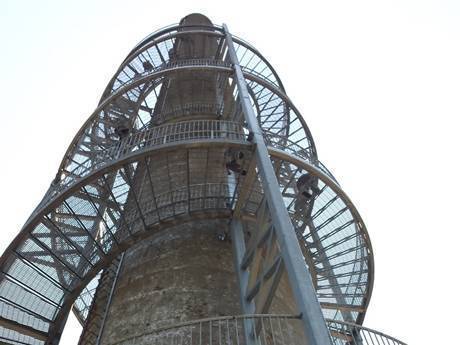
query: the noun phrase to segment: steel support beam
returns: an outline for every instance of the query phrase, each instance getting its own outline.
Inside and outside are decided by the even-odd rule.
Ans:
[[[118,279],[119,274],[123,263],[123,260],[125,253],[124,251],[121,255],[115,275],[114,280],[112,284],[108,299],[107,304],[105,308],[102,320],[97,337],[96,341],[96,345],[100,345],[105,326],[106,321],[108,313],[109,310],[112,302],[113,296]]]
[[[244,257],[246,251],[245,246],[243,227],[241,220],[237,218],[233,218],[230,225],[231,229],[231,236],[233,248],[235,270],[239,287],[240,304],[243,314],[250,315],[255,313],[255,305],[253,301],[249,302],[248,301],[245,296],[245,288],[248,284],[249,280],[249,272],[241,268],[241,263]],[[254,333],[255,327],[254,320],[250,318],[243,318],[243,324],[245,335],[246,345],[256,345],[257,341]]]
[[[63,315],[62,319],[58,322],[56,322],[51,326],[49,331],[47,340],[44,345],[59,345],[61,337],[69,315],[71,307],[71,305],[67,306],[65,310],[62,315]]]
[[[279,243],[282,256],[296,303],[302,319],[305,336],[309,345],[332,345],[328,329],[323,316],[310,275],[307,269],[297,237],[279,189],[279,184],[273,168],[269,154],[256,115],[253,110],[245,79],[236,54],[232,38],[225,23],[224,28],[230,61],[233,65],[234,73],[239,93],[239,98],[248,127],[253,134],[252,142],[256,144],[255,154],[257,161],[257,165],[266,198]]]

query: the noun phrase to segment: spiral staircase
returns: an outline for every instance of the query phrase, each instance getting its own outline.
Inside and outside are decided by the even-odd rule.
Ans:
[[[57,344],[70,311],[74,312],[84,328],[80,344],[98,344],[124,252],[135,244],[171,227],[197,219],[211,218],[228,219],[232,230],[218,235],[232,241],[240,291],[241,315],[195,320],[162,328],[152,333],[152,339],[169,344],[235,344],[244,343],[283,344],[302,343],[292,337],[293,323],[311,331],[305,342],[315,344],[404,344],[394,338],[362,326],[372,292],[374,269],[372,248],[368,233],[359,213],[331,173],[319,160],[312,136],[303,117],[286,94],[282,83],[272,66],[254,47],[228,32],[228,27],[213,25],[204,20],[189,24],[185,21],[150,34],[130,52],[106,87],[98,106],[74,137],[45,196],[0,259],[0,341],[10,344]],[[300,306],[297,314],[270,314],[270,305],[284,271]],[[185,100],[180,94],[178,76],[187,76],[191,84]],[[168,336],[171,329],[181,329],[181,340]],[[207,93],[212,83],[212,97],[195,97]],[[136,344],[135,339],[125,339],[119,344]],[[196,47],[191,52],[186,49],[191,40]]]

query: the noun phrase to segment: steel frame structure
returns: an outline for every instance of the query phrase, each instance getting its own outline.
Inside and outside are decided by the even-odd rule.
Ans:
[[[230,34],[226,26],[192,26],[174,25],[158,31],[147,37],[131,51],[107,86],[97,108],[79,130],[68,148],[49,190],[0,259],[0,340],[13,344],[57,344],[71,308],[84,324],[104,271],[131,246],[151,236],[196,219],[223,218],[231,220],[235,262],[239,282],[242,313],[249,314],[267,314],[281,274],[286,270],[298,307],[299,316],[309,344],[350,344],[352,335],[346,326],[338,338],[337,324],[355,325],[354,331],[362,324],[372,291],[374,268],[372,248],[366,228],[358,212],[332,175],[318,159],[315,144],[303,117],[287,96],[277,74],[265,58],[250,44]],[[167,77],[184,71],[209,72],[216,76],[216,86],[231,96],[216,103],[165,104],[160,96]],[[202,35],[215,37],[217,43],[214,59],[175,59],[171,52],[175,44],[185,35]],[[244,153],[244,165],[249,172],[232,180],[213,173],[225,165],[227,152],[236,150]],[[312,177],[316,191],[306,206],[299,208],[299,187],[295,184],[305,173]],[[253,342],[262,324],[253,318],[245,318],[246,343]],[[130,134],[120,139],[117,134],[120,123],[126,124]],[[141,167],[147,172],[140,185],[132,181]],[[202,112],[211,115],[198,119],[189,115]],[[151,169],[154,161],[160,161],[163,168]],[[162,125],[164,117],[177,120]],[[245,238],[244,233],[251,233],[251,240]]]

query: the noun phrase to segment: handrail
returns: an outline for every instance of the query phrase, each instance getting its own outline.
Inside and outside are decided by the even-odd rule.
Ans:
[[[103,101],[80,129],[73,140],[60,164],[59,172],[61,172],[72,159],[72,154],[74,154],[74,150],[80,145],[79,141],[87,130],[94,125],[94,121],[97,120],[98,115],[115,97],[119,97],[118,92],[122,91],[126,92],[126,89],[130,89],[131,85],[126,85],[128,86],[120,87],[117,93],[112,94]],[[245,75],[250,81],[254,81],[257,83],[266,83],[263,87],[269,87],[270,91],[275,93],[275,89],[282,93],[277,95],[282,98],[296,114],[299,121],[305,132],[305,139],[307,139],[314,153],[316,152],[313,140],[306,124],[295,107],[285,94],[280,90],[264,80],[251,73],[245,73]],[[143,81],[149,76],[139,75],[134,82],[131,78],[129,84],[139,84],[139,82]],[[226,70],[231,71],[231,67],[208,65],[206,66],[226,71]],[[187,65],[186,60],[182,60],[181,65],[183,67],[174,67],[177,68],[200,66],[204,68],[204,65]],[[165,68],[162,64],[163,68],[158,72],[175,70],[173,68]],[[196,62],[201,59],[195,59]]]
[[[192,140],[224,140],[245,142],[247,130],[239,123],[230,121],[218,120],[191,120],[164,124],[145,130],[134,132],[104,150],[99,151],[96,156],[90,157],[76,166],[71,170],[63,170],[65,176],[60,180],[52,185],[47,193],[36,209],[37,210],[44,204],[51,199],[57,194],[93,171],[113,161],[123,157],[135,151],[151,147]],[[338,185],[338,183],[328,169],[318,160],[313,157],[308,150],[284,137],[265,131],[263,134],[268,146],[287,152],[308,162],[317,168],[328,176]],[[207,105],[214,106],[218,109],[218,105]]]
[[[292,332],[293,323],[301,321],[299,315],[285,314],[249,314],[247,315],[241,315],[214,317],[195,320],[164,326],[133,336],[121,339],[111,343],[109,345],[128,344],[136,344],[136,339],[147,336],[156,343],[160,343],[164,345],[172,345],[177,344],[179,339],[188,340],[183,344],[194,345],[241,345],[245,344],[249,345],[245,340],[243,324],[245,320],[250,320],[254,326],[252,330],[252,334],[257,334],[257,338],[262,338],[261,344],[301,344],[305,343],[301,340],[299,330]]]
[[[123,80],[119,78],[120,74],[115,76],[110,90],[110,94],[125,86],[135,82],[141,78],[160,71],[184,67],[203,66],[226,67],[231,67],[231,62],[208,58],[197,58],[195,59],[179,59],[169,60],[157,66],[139,73],[137,73],[131,78],[127,78]],[[252,69],[247,66],[241,66],[246,73],[251,74],[264,80],[275,88],[280,88],[280,86],[263,74],[254,69]]]
[[[92,171],[112,161],[122,157],[134,151],[149,147],[162,145],[189,140],[219,140],[226,139],[232,141],[245,141],[245,135],[240,124],[228,121],[212,120],[191,120],[166,124],[143,131],[135,132],[116,143],[107,149],[99,152],[96,157],[88,158],[70,171],[65,171],[66,176],[55,184],[51,186],[50,190],[37,208],[38,210],[42,204],[49,200],[55,195]]]
[[[250,320],[253,328],[250,332],[253,337],[255,333],[258,340],[254,343],[267,344],[303,344],[300,322],[301,316],[292,314],[248,314],[239,315],[212,317],[183,322],[172,325],[161,326],[143,333],[118,340],[110,345],[127,344],[135,344],[137,338],[148,337],[158,343],[166,345],[177,344],[177,340],[187,340],[184,344],[195,345],[212,345],[216,344],[238,345],[243,344],[248,345],[244,337],[244,321]],[[406,345],[404,342],[378,331],[352,323],[342,321],[325,319],[334,345],[374,345],[378,344],[399,345]]]
[[[382,332],[378,331],[356,324],[344,321],[326,319],[326,322],[330,331],[332,339],[341,340],[344,342],[334,341],[334,344],[371,345],[379,344],[400,345],[407,345],[407,344],[397,339]]]
[[[182,116],[188,116],[194,114],[210,114],[217,115],[218,117],[222,116],[224,109],[224,104],[220,103],[189,102],[177,106],[173,106],[165,107],[159,115],[155,118],[154,123],[159,124],[166,119],[170,120],[177,117]]]
[[[124,86],[134,82],[139,79],[148,75],[159,71],[173,69],[182,67],[201,66],[227,67],[231,67],[230,63],[220,60],[205,58],[195,58],[197,59],[170,60],[158,66],[151,69],[145,70],[144,72],[135,74],[132,78],[123,81],[117,78],[114,80],[119,82],[117,84],[114,82],[110,91],[112,93]]]
[[[339,185],[338,181],[335,178],[332,173],[328,170],[324,164],[320,162],[317,158],[313,157],[309,151],[301,146],[283,136],[272,133],[268,131],[264,131],[263,135],[267,145],[276,148],[286,151],[294,155],[306,160],[318,168],[324,173],[328,176],[338,185]]]
[[[184,186],[175,190],[162,193],[155,196],[155,198],[139,204],[143,211],[144,216],[151,212],[155,212],[158,216],[171,213],[170,210],[175,210],[180,208],[175,206],[182,204],[185,202],[189,204],[183,207],[185,208],[189,208],[191,202],[200,200],[213,199],[226,199],[230,200],[235,186],[234,184],[226,182],[225,183],[219,182],[211,183],[207,183],[193,184],[188,186]],[[136,208],[125,212],[124,217],[127,223],[128,224],[133,225],[139,218],[139,212]],[[226,204],[225,208],[229,208],[230,206]],[[172,212],[175,217],[176,212]]]
[[[209,25],[182,25],[179,23],[175,23],[163,27],[144,37],[131,51],[128,57],[133,53],[144,46],[148,41],[156,36],[161,37],[162,34],[170,34],[170,32],[179,29],[185,29],[196,28],[207,29],[210,31],[214,31],[221,32],[223,31],[221,26],[215,24]]]
[[[196,34],[196,30],[205,31],[207,31],[223,35],[223,31],[222,26],[214,24],[210,25],[181,25],[178,23],[166,26],[148,35],[133,48],[121,65],[117,73],[121,71],[126,64],[136,55],[156,44],[160,41],[174,37],[178,33]],[[276,83],[271,80],[259,72],[254,71],[258,75],[277,87],[279,87],[284,93],[284,88],[280,79],[273,67],[255,47],[247,41],[236,35],[232,35],[236,46],[243,46],[259,57],[273,74],[274,78],[276,79]],[[246,66],[240,66],[250,72],[253,71]],[[187,31],[180,31],[185,29]]]

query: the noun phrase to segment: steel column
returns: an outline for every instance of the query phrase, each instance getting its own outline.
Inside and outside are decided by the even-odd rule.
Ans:
[[[277,236],[288,277],[301,317],[306,338],[309,345],[332,345],[328,330],[321,310],[311,278],[306,266],[298,240],[280,191],[279,186],[257,118],[252,107],[245,79],[235,51],[232,38],[225,23],[223,27],[225,32],[229,58],[233,66],[234,74],[245,119],[249,129],[253,134],[252,142],[256,144],[255,154],[257,161],[257,166]]]

